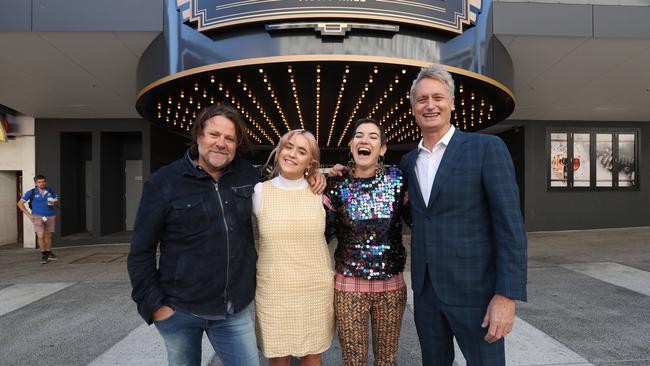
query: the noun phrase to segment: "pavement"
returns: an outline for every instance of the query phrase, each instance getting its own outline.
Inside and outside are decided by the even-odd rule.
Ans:
[[[517,318],[514,331],[506,339],[506,353],[508,365],[534,366],[567,365],[637,366],[650,365],[650,227],[535,233],[529,233],[529,254],[528,303],[517,303]],[[165,365],[166,357],[162,340],[154,328],[145,325],[130,298],[130,286],[126,272],[127,244],[54,248],[59,260],[41,266],[37,251],[12,245],[0,247],[0,365]],[[420,351],[413,321],[412,297],[409,292],[409,301],[403,321],[398,358],[398,365],[421,365]],[[340,349],[336,338],[324,357],[324,365],[341,365]],[[221,365],[204,338],[203,365]],[[457,352],[456,365],[466,365],[461,353]],[[405,278],[410,282],[410,273],[407,267]]]

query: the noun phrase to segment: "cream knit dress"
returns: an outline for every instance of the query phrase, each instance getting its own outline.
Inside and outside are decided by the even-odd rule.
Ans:
[[[259,211],[257,215],[259,231],[259,244],[257,268],[257,284],[255,301],[257,342],[264,356],[268,358],[292,355],[297,357],[324,352],[330,347],[334,332],[333,286],[334,270],[324,235],[325,225],[325,213],[320,196],[313,194],[308,186],[295,189],[280,188],[267,180],[262,187]]]

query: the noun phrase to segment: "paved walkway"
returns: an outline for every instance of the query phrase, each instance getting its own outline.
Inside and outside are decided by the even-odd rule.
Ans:
[[[516,328],[506,341],[508,365],[596,365],[631,366],[650,365],[650,228],[619,229],[529,234],[529,303],[518,303]],[[125,268],[127,244],[57,248],[58,261],[41,266],[37,251],[8,246],[0,247],[0,365],[159,365],[167,363],[162,342],[154,328],[143,325],[130,298],[130,287]],[[411,295],[403,323],[399,355],[399,365],[420,365],[420,352],[413,322]],[[324,365],[341,365],[340,350],[337,341],[324,357]],[[220,365],[207,344],[204,350],[204,364]],[[462,355],[458,352],[457,365],[465,365]],[[410,274],[407,267],[406,278],[410,283]]]

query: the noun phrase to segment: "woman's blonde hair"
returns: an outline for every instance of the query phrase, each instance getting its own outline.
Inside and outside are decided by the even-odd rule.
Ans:
[[[316,172],[320,165],[320,152],[317,141],[312,133],[303,129],[296,129],[288,132],[281,137],[276,147],[271,152],[266,162],[263,166],[263,172],[267,172],[269,178],[276,177],[279,173],[279,167],[277,157],[278,154],[294,136],[299,135],[303,136],[307,140],[311,159],[310,165],[305,174],[308,176]]]

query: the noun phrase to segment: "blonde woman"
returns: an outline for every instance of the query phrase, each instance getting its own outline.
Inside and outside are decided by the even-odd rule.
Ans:
[[[255,300],[256,316],[256,329],[258,345],[264,356],[269,358],[269,366],[290,365],[292,355],[300,358],[302,366],[321,365],[321,354],[330,347],[334,332],[334,316],[333,299],[334,271],[324,235],[326,216],[320,195],[313,194],[305,177],[315,174],[319,165],[320,153],[316,140],[310,132],[303,130],[292,130],[282,137],[266,163],[273,161],[272,179],[255,186],[253,198],[253,211],[258,221],[260,239],[258,252],[256,296]]]

